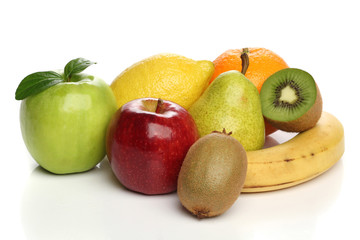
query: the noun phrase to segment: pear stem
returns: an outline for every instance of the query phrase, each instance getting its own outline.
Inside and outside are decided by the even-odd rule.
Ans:
[[[245,75],[249,65],[250,64],[249,59],[248,52],[249,54],[249,49],[247,48],[243,48],[243,50],[241,54],[242,65],[242,69],[241,73]]]

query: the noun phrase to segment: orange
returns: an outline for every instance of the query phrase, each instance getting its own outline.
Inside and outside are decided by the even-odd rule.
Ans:
[[[210,83],[220,74],[227,71],[232,70],[237,70],[244,73],[245,71],[245,76],[256,86],[259,92],[263,84],[267,78],[276,72],[282,69],[289,67],[285,61],[278,55],[270,50],[263,48],[244,48],[242,49],[231,49],[226,51],[215,59],[213,62],[215,67],[214,73],[210,81]],[[277,130],[265,121],[266,136]],[[243,69],[243,63],[244,65],[244,72]]]

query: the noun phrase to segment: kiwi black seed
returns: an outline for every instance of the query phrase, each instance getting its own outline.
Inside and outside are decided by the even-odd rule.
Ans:
[[[286,68],[275,73],[268,78],[264,83],[261,89],[260,95],[262,107],[262,111],[265,119],[273,126],[281,130],[291,132],[301,132],[309,129],[316,125],[322,113],[322,98],[318,87],[313,77],[307,72],[300,69],[292,68]]]
[[[247,169],[247,157],[246,152],[240,142],[224,131],[222,132],[213,132],[201,138],[191,146],[183,162],[178,179],[178,186],[177,193],[182,204],[186,209],[199,218],[205,218],[217,216],[223,213],[231,207],[240,194],[245,181]]]

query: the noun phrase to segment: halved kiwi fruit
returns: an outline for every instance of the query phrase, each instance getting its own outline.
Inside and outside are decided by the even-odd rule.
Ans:
[[[263,115],[268,122],[275,127],[281,130],[291,132],[302,132],[315,126],[321,115],[322,111],[322,98],[318,87],[312,76],[305,71],[294,68],[286,68],[275,73],[268,78],[264,83],[261,89],[260,95]]]

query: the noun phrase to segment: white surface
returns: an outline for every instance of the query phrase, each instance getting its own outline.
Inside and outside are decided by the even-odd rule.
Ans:
[[[1,35],[0,39],[1,95],[1,158],[0,239],[221,239],[360,239],[358,231],[359,201],[359,180],[360,159],[357,153],[359,129],[357,113],[359,101],[359,58],[360,54],[358,29],[360,18],[356,1],[300,1],[296,4],[290,1],[252,1],[241,3],[237,1],[180,1],[176,3],[169,1],[130,1],[126,4],[113,1],[13,1],[0,2]],[[259,194],[242,194],[230,210],[220,217],[209,219],[197,220],[182,208],[176,194],[157,196],[145,196],[127,191],[114,179],[106,159],[95,169],[87,173],[63,176],[52,175],[39,168],[28,153],[21,137],[18,117],[20,102],[14,100],[15,90],[21,79],[32,72],[60,68],[72,58],[84,57],[99,63],[86,71],[101,77],[109,83],[124,69],[139,60],[161,52],[174,52],[191,58],[213,60],[227,49],[253,46],[269,48],[283,57],[290,66],[303,69],[311,73],[317,81],[323,96],[324,109],[338,117],[345,127],[346,149],[344,156],[330,171],[307,183],[285,190]],[[275,138],[287,137],[281,134],[275,134]]]

